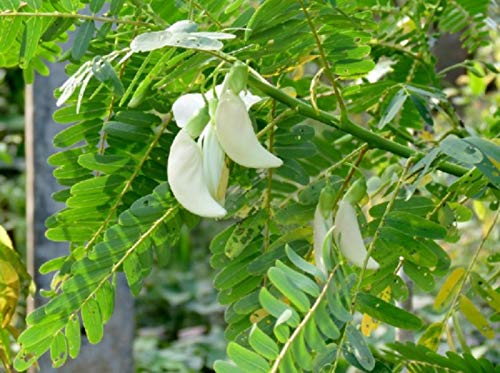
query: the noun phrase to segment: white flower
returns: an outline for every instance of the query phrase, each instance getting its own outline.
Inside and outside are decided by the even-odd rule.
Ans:
[[[222,217],[226,214],[226,210],[213,198],[208,188],[203,169],[203,159],[200,147],[185,130],[181,130],[177,135],[171,145],[167,168],[167,174],[170,187],[174,195],[180,204],[189,211],[200,216],[218,218]]]
[[[230,90],[226,90],[221,95],[215,115],[215,123],[218,139],[222,147],[228,156],[235,162],[243,166],[251,168],[269,168],[280,167],[283,162],[262,146],[259,142],[254,130],[245,104],[241,97],[236,95]]]
[[[179,97],[174,103],[172,107],[173,115],[178,127],[184,128],[191,118],[193,118],[206,104],[202,94],[198,93],[190,93]],[[250,93],[242,91],[239,95],[245,104],[247,110],[256,103],[260,101],[261,98]],[[223,84],[215,86],[216,97],[220,97],[223,89]],[[214,94],[212,90],[210,90],[205,95],[206,100],[209,101],[214,98]]]
[[[173,193],[179,203],[194,214],[207,217],[221,217],[227,214],[223,206],[229,171],[225,163],[225,153],[238,164],[248,167],[259,168],[278,167],[282,164],[281,160],[268,151],[259,143],[248,114],[248,109],[261,98],[243,91],[237,96],[229,90],[224,90],[224,85],[218,85],[214,91],[210,91],[205,95],[193,93],[181,96],[174,102],[172,109],[175,120],[181,130],[175,138],[170,150],[167,168],[169,183]],[[210,113],[212,117],[206,114],[206,106],[208,102],[214,100],[215,96],[220,98],[215,113]],[[198,144],[192,139],[199,135]]]
[[[334,238],[340,250],[345,258],[358,267],[362,267],[364,261],[368,253],[364,244],[360,230],[354,207],[347,200],[342,200],[339,204],[338,210],[335,219],[335,227],[333,232]],[[379,265],[371,256],[368,260],[366,268],[369,269],[378,269]]]

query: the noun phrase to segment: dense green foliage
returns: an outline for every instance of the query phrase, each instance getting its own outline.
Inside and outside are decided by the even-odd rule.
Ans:
[[[49,301],[27,317],[28,328],[16,339],[21,348],[12,365],[18,370],[25,370],[48,350],[56,367],[79,355],[82,324],[91,343],[98,343],[114,310],[115,275],[123,270],[133,295],[138,295],[153,267],[175,256],[182,230],[194,228],[201,219],[185,210],[171,193],[166,174],[170,146],[179,132],[171,111],[173,103],[184,93],[210,93],[237,61],[249,65],[248,90],[262,98],[249,112],[258,138],[284,162],[280,168],[249,169],[227,160],[230,175],[225,201],[229,225],[211,240],[210,249],[219,304],[225,306],[227,358],[213,364],[217,372],[258,372],[333,371],[348,364],[364,371],[475,371],[491,372],[497,356],[487,349],[486,358],[475,358],[457,320],[465,318],[481,332],[480,344],[496,336],[491,324],[499,321],[498,254],[493,254],[500,186],[500,148],[498,144],[500,113],[496,107],[485,120],[464,124],[445,90],[444,71],[438,72],[431,44],[444,32],[462,32],[463,45],[472,53],[489,44],[489,0],[455,0],[409,1],[397,6],[386,0],[321,1],[289,0],[181,1],[105,0],[0,1],[0,42],[0,67],[21,66],[27,83],[33,80],[35,72],[48,73],[46,61],[67,60],[68,81],[55,93],[63,107],[54,113],[55,121],[68,125],[52,139],[60,151],[49,158],[56,180],[65,188],[52,196],[67,206],[46,221],[48,239],[68,243],[69,255],[46,262],[39,271],[54,274],[52,288],[42,290]],[[314,245],[315,211],[324,190],[331,194],[325,220],[334,216],[340,201],[349,200],[355,207],[367,249],[380,268],[368,269],[368,257],[364,254],[358,267],[346,260],[345,250],[330,230],[319,245]],[[486,58],[476,61],[464,61],[450,68],[466,68],[472,85],[498,72],[494,60]],[[484,225],[468,263],[460,261],[466,254],[451,258],[466,236],[465,222]],[[411,284],[419,294],[434,294],[434,307],[409,307],[404,302],[412,297]],[[444,357],[436,352],[445,333],[453,350],[457,340],[462,353],[450,352]],[[58,45],[74,30],[73,47],[64,53]],[[380,322],[386,333],[371,335]],[[407,330],[404,338],[395,336],[395,328]],[[161,31],[173,24],[176,31]],[[175,22],[191,20],[187,27]]]

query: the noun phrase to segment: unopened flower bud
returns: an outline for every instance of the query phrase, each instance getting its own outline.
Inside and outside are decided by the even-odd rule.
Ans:
[[[349,201],[344,200],[340,201],[337,213],[335,217],[335,226],[333,234],[338,247],[345,258],[350,262],[361,268],[368,253],[364,244],[355,210]],[[379,265],[371,256],[368,260],[366,267],[368,269],[378,269]]]
[[[323,216],[326,219],[331,216],[332,211],[334,206],[333,205],[335,201],[335,195],[336,195],[335,191],[331,185],[328,184],[321,190],[319,198],[319,203],[318,205]]]
[[[344,200],[350,202],[351,204],[355,204],[361,201],[366,194],[367,189],[366,182],[364,178],[360,178],[353,183],[346,193],[343,199]]]
[[[225,83],[225,88],[231,90],[237,96],[241,91],[246,89],[248,76],[248,67],[241,62],[237,61],[237,62],[233,64],[228,75],[227,75]]]

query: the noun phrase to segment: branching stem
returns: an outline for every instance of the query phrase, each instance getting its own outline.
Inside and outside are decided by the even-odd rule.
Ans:
[[[408,158],[414,156],[423,157],[424,154],[408,147],[385,138],[348,120],[340,121],[337,117],[330,113],[321,110],[317,111],[310,105],[298,99],[291,97],[284,92],[273,86],[266,81],[252,73],[249,77],[249,84],[271,97],[295,110],[297,112],[312,119],[318,120],[318,121],[337,128],[358,138],[368,143],[370,147],[386,150],[393,154]],[[454,163],[445,161],[437,165],[437,168],[447,173],[457,176],[461,176],[467,172],[467,169]]]
[[[355,173],[357,168],[368,150],[368,146],[365,144],[362,146],[357,159],[353,166],[349,171],[349,172],[339,190],[336,195],[333,205],[335,206],[334,209],[336,210],[338,206],[337,207],[338,202],[346,189]],[[334,210],[333,215],[335,215],[335,211]]]

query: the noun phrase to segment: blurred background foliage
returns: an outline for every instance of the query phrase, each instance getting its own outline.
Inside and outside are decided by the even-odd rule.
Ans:
[[[212,284],[214,273],[209,264],[209,242],[222,227],[214,222],[205,221],[191,233],[183,232],[178,249],[160,263],[156,263],[139,296],[136,300],[137,330],[134,348],[137,372],[191,372],[210,371],[214,361],[225,357],[224,328],[224,308],[217,303],[217,293]],[[4,226],[13,240],[17,250],[24,256],[26,244],[25,205],[24,127],[23,115],[24,97],[22,74],[19,70],[0,70],[0,224]],[[448,82],[447,93],[463,118],[464,122],[473,126],[467,130],[498,138],[500,131],[500,76],[477,65],[466,70],[460,68],[460,74]],[[494,212],[481,202],[467,203],[467,214],[473,214],[476,218],[463,223],[467,233],[461,236],[459,244],[448,245],[449,253],[455,265],[467,264],[481,239],[481,227],[488,227]],[[477,356],[484,356],[494,362],[500,363],[500,351],[494,347],[498,341],[486,339],[469,324],[456,319],[453,328],[463,328],[462,333],[474,339],[465,343],[476,347],[472,352]],[[498,261],[498,231],[496,236],[488,241],[480,259],[481,272],[491,283],[498,279],[500,273],[492,273],[492,263]],[[488,62],[500,69],[500,32],[491,29],[493,44],[479,48],[474,55],[469,57]],[[433,296],[421,293],[416,289],[413,297],[414,307],[423,310],[422,316],[430,322],[437,321],[441,318],[432,308]],[[381,326],[372,337],[372,341],[384,342],[383,336],[388,330]],[[446,70],[451,64],[446,61],[439,62]],[[435,125],[440,126],[438,115]],[[291,80],[296,71],[289,74]],[[441,177],[436,173],[431,177]],[[393,338],[388,335],[387,342]]]
[[[0,69],[0,222],[12,237],[16,247],[21,253],[25,253],[25,238],[26,234],[25,223],[25,196],[24,129],[23,113],[24,109],[24,85],[21,70],[8,70]]]

